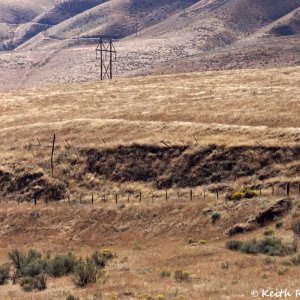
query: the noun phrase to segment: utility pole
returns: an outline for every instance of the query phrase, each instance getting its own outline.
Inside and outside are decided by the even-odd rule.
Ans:
[[[106,78],[111,79],[113,78],[113,64],[116,60],[117,51],[115,49],[112,38],[104,38],[100,37],[98,45],[96,49],[96,59],[98,59],[98,54],[100,54],[100,79],[103,80]]]

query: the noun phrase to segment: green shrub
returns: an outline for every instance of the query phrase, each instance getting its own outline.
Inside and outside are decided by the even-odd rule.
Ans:
[[[62,256],[56,256],[48,262],[47,270],[48,274],[54,277],[61,277],[68,273],[65,265],[65,262]]]
[[[94,259],[87,258],[85,261],[82,260],[78,262],[75,268],[75,285],[79,287],[83,287],[89,284],[90,283],[94,283],[97,281],[99,274],[96,263],[95,263]]]
[[[213,212],[211,216],[212,222],[213,224],[217,222],[215,221],[217,221],[221,218],[221,214],[218,212]]]
[[[64,264],[66,269],[66,273],[68,274],[73,273],[77,262],[77,260],[74,254],[70,252],[67,255],[63,256]]]
[[[38,260],[36,259],[41,259],[42,257],[41,253],[33,249],[30,249],[27,254],[26,260],[25,263],[28,264],[32,262]]]
[[[230,240],[226,242],[225,247],[228,249],[236,251],[240,250],[243,243],[241,241],[237,240]]]
[[[12,251],[8,253],[9,258],[16,270],[19,270],[23,268],[24,264],[26,264],[26,258],[19,250],[15,249],[12,250]]]
[[[251,254],[259,254],[257,253],[265,254],[271,256],[284,256],[289,254],[292,253],[292,248],[286,245],[284,245],[280,239],[273,237],[267,237],[262,240],[256,241],[258,240],[254,239],[247,241],[242,242],[234,241],[230,241],[226,243],[226,248],[233,250],[239,250],[244,253]]]
[[[20,281],[20,285],[23,290],[27,292],[31,292],[33,289],[34,288],[33,283],[33,278],[31,277],[22,277]]]
[[[2,285],[6,284],[8,279],[9,279],[10,275],[9,277],[10,269],[10,264],[6,263],[0,266],[0,285]]]
[[[21,276],[26,277],[31,276],[29,277],[34,277],[40,274],[46,270],[47,266],[47,261],[39,258],[38,259],[30,261],[28,264],[24,265],[24,267],[23,268],[19,270],[19,277]]]
[[[20,285],[23,290],[27,292],[30,292],[34,290],[34,289],[39,290],[45,290],[47,287],[47,275],[45,274],[40,274],[35,277],[29,277],[31,276],[24,277],[20,279]]]
[[[47,270],[48,274],[54,277],[61,277],[67,274],[73,273],[76,265],[76,257],[71,253],[66,254],[68,255],[62,255],[56,256],[48,261],[48,265]]]
[[[97,251],[92,254],[92,258],[97,266],[103,268],[105,267],[110,260],[114,257],[112,251],[111,251],[107,249],[103,249],[99,252],[100,251]]]
[[[45,290],[47,287],[47,275],[45,274],[40,274],[35,277],[34,276],[33,284],[34,288],[41,291],[41,290]]]
[[[188,272],[184,270],[176,270],[174,274],[174,279],[175,277],[176,281],[180,282],[184,281],[188,281],[190,280],[190,276],[189,272]]]

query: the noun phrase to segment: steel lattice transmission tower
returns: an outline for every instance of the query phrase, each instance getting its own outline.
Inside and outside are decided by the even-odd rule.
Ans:
[[[113,43],[112,38],[103,38],[101,37],[97,46],[96,51],[96,60],[100,58],[100,79],[103,80],[106,78],[111,79],[113,78],[113,62],[115,62],[117,57],[117,51],[116,51]]]

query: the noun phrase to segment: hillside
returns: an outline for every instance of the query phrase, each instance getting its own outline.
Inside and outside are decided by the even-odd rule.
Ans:
[[[71,293],[81,300],[89,299],[152,300],[247,299],[253,289],[270,288],[276,289],[279,282],[291,290],[297,285],[299,274],[299,256],[291,249],[294,241],[290,223],[299,217],[300,131],[299,115],[300,67],[263,70],[242,70],[181,74],[120,79],[112,81],[50,86],[39,88],[13,90],[0,94],[1,109],[0,148],[0,224],[0,264],[9,261],[8,252],[15,248],[24,252],[33,248],[49,258],[72,251],[78,257],[90,256],[96,250],[108,249],[114,253],[114,259],[100,272],[98,281],[83,288],[74,286],[74,273],[63,276],[49,276],[46,290],[26,292],[10,280],[0,286],[0,295],[5,299],[66,300]],[[251,248],[229,250],[225,243],[232,240],[252,246],[253,240],[268,243],[265,252],[257,253]],[[244,195],[245,187],[253,199],[230,200],[229,195]],[[52,176],[50,158],[54,132],[56,135]],[[183,279],[176,274],[182,270],[187,274]],[[291,189],[287,196],[287,183]]]
[[[268,187],[272,182],[280,188],[288,180],[299,181],[299,117],[299,68],[246,71],[196,73],[120,80],[115,82],[96,83],[14,91],[0,94],[2,106],[0,138],[6,142],[0,146],[0,151],[2,159],[0,173],[2,180],[2,195],[9,198],[30,197],[52,197],[53,189],[58,189],[55,197],[64,198],[69,193],[77,194],[96,188],[101,181],[103,190],[141,188],[150,194],[151,190],[168,188],[173,189],[206,186],[212,192],[216,187],[224,192],[236,184]],[[57,177],[54,181],[50,175],[48,154],[53,132],[57,134],[58,144],[56,159],[58,164]],[[30,173],[26,186],[18,182],[26,179]],[[15,195],[10,193],[13,186],[16,191]],[[154,170],[150,168],[153,164],[158,167]],[[243,160],[250,155],[251,161]]]

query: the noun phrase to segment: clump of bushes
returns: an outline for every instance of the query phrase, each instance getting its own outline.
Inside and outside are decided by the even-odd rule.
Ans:
[[[92,253],[94,254],[85,260],[76,258],[74,254],[70,252],[65,255],[58,255],[53,257],[53,258],[48,255],[43,257],[42,254],[34,250],[29,250],[27,254],[22,254],[19,250],[15,249],[8,253],[10,263],[4,264],[0,266],[0,284],[5,284],[10,278],[14,285],[17,281],[23,290],[29,292],[35,290],[43,290],[47,288],[47,282],[48,276],[56,278],[71,274],[74,274],[75,282],[76,286],[82,287],[90,283],[95,283],[100,275],[99,269],[104,268],[107,264],[114,256],[110,250],[106,249]]]
[[[0,265],[0,285],[2,285],[6,284],[9,278],[10,269],[10,265],[7,263]]]
[[[98,267],[103,268],[105,267],[110,260],[114,258],[113,252],[108,249],[102,249],[101,251],[97,251],[92,254],[92,258]]]
[[[86,258],[85,262],[82,258],[78,263],[75,268],[75,278],[74,282],[77,287],[83,287],[89,284],[90,283],[95,283],[97,280],[100,273],[94,260],[95,259],[90,258]]]
[[[250,189],[245,189],[241,191],[235,191],[227,194],[226,197],[227,200],[236,200],[247,199],[251,199],[257,196],[257,194],[254,190]]]
[[[225,246],[228,249],[236,251],[240,251],[244,253],[251,254],[265,254],[271,256],[285,256],[290,254],[293,252],[292,247],[289,246],[282,243],[282,240],[279,239],[275,237],[266,237],[265,239],[259,240],[254,239],[247,241],[242,242],[242,241],[233,240],[226,242]]]

